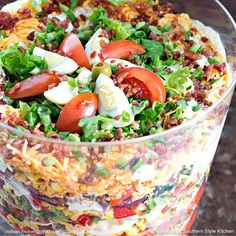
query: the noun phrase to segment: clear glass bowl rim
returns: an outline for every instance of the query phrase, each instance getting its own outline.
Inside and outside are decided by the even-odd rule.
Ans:
[[[184,123],[169,130],[167,130],[158,134],[149,135],[142,137],[128,139],[120,141],[102,142],[75,142],[59,140],[51,138],[43,137],[39,135],[35,135],[30,133],[26,131],[21,131],[10,126],[0,121],[0,127],[9,131],[13,133],[30,139],[34,139],[40,142],[47,143],[70,146],[85,146],[92,147],[115,146],[119,146],[144,142],[151,141],[173,134],[197,123],[218,107],[227,97],[234,88],[236,83],[236,78],[232,78],[231,84],[229,86],[227,90],[216,103],[211,106],[211,107],[194,118]],[[214,0],[224,12],[228,17],[234,28],[235,33],[236,31],[236,24],[233,18],[229,12],[219,0]]]

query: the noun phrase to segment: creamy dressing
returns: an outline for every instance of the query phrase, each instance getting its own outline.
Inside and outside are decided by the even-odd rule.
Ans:
[[[133,176],[132,175],[132,180],[134,181],[139,180],[143,182],[150,181],[154,179],[155,177],[155,170],[153,165],[143,165],[143,166],[136,170]]]
[[[68,209],[72,211],[75,211],[79,213],[83,213],[85,211],[96,211],[102,213],[104,213],[104,211],[101,205],[99,205],[96,201],[83,199],[75,200],[71,199],[67,201]]]
[[[137,222],[137,221],[138,220],[133,217],[128,217],[124,220],[112,220],[102,221],[95,225],[94,225],[92,229],[88,231],[89,234],[93,234],[97,236],[109,236],[115,234],[122,233],[122,232],[130,230]]]

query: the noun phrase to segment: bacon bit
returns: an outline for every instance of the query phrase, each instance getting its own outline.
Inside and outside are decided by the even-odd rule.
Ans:
[[[107,44],[102,40],[101,42],[100,40],[100,45],[102,48],[106,46]]]
[[[27,7],[22,7],[24,8],[20,8],[17,12],[18,16],[18,19],[22,20],[23,19],[31,18],[32,17],[31,14],[31,9]]]
[[[96,54],[97,54],[96,51],[94,51],[90,54],[90,58],[95,58]]]
[[[218,72],[222,73],[222,72],[226,73],[226,63],[221,63],[223,64],[218,64],[214,65],[214,67],[217,71],[218,69]]]
[[[185,59],[192,61],[196,61],[202,58],[197,54],[193,52],[189,51],[185,52],[184,55]]]
[[[76,17],[73,23],[73,25],[75,28],[79,28],[80,24],[78,17],[77,19]]]
[[[116,120],[120,120],[121,116],[119,115],[117,116],[115,116],[114,119]]]
[[[2,12],[4,11],[0,12],[0,30],[7,30],[12,29],[15,25],[16,21],[17,23],[17,18],[12,16],[9,12]]]
[[[208,42],[208,38],[204,36],[202,38],[201,36],[201,41],[204,43]]]
[[[202,51],[202,54],[207,57],[213,56],[214,55],[214,51],[212,49],[208,47],[204,47]]]
[[[115,139],[118,140],[122,140],[123,136],[123,132],[121,128],[117,128],[116,130]]]
[[[160,42],[164,41],[163,40],[162,36],[159,36],[155,34],[152,32],[151,32],[149,36],[150,39]]]
[[[32,31],[28,34],[27,38],[28,40],[33,41],[34,40],[35,32],[36,31]]]
[[[132,100],[132,105],[137,106],[139,105],[139,102],[135,100],[133,102]]]

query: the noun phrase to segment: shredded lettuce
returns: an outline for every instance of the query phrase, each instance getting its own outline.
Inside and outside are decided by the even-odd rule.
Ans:
[[[27,50],[25,53],[20,51],[18,47],[18,44],[15,44],[15,45],[8,48],[7,50],[0,52],[0,62],[1,66],[5,68],[8,72],[19,80],[21,80],[27,78],[30,74],[30,73],[34,68],[38,68],[40,73],[43,69],[47,69],[47,65],[45,60],[40,58],[39,56],[31,55]]]
[[[191,76],[191,74],[189,68],[185,67],[180,69],[175,72],[163,76],[165,79],[165,83],[167,87],[167,91],[168,90],[172,93],[179,95],[184,94],[192,87],[193,83],[189,77]]]
[[[46,46],[46,50],[48,45],[48,44],[52,44],[56,46],[59,46],[60,44],[66,36],[67,35],[63,29],[59,27],[58,27],[51,22],[48,22],[46,26],[46,28],[45,32],[36,32],[35,34],[36,42],[42,44]]]
[[[115,31],[115,39],[119,40],[120,39],[126,39],[136,30],[127,22],[122,22],[118,20],[109,19],[106,10],[102,7],[97,7],[99,8],[95,8],[93,12],[90,16],[89,19],[93,24],[97,25],[101,24],[110,29],[114,31]]]

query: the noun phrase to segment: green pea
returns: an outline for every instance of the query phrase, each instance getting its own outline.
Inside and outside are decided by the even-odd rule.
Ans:
[[[112,70],[110,65],[104,62],[100,62],[98,63],[97,63],[93,66],[92,71],[92,76],[93,80],[96,80],[101,73],[109,77],[112,75]]]

